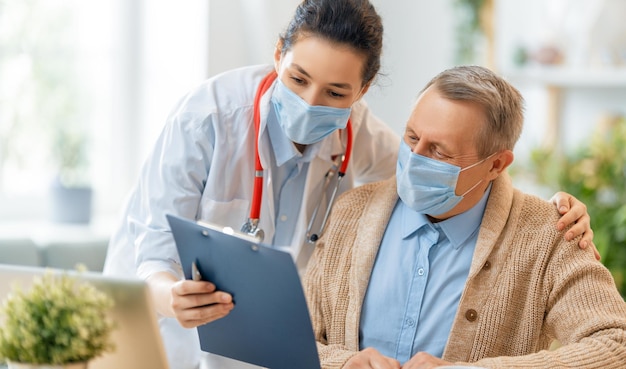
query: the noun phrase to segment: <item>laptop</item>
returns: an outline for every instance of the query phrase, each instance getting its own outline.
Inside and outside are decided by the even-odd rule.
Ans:
[[[89,362],[89,369],[168,369],[168,363],[158,327],[156,313],[153,308],[148,288],[144,281],[137,279],[125,279],[103,275],[98,273],[90,272],[81,273],[57,269],[0,264],[0,300],[3,302],[15,284],[21,285],[22,290],[27,290],[32,283],[34,276],[43,274],[49,271],[56,273],[67,273],[71,275],[76,275],[81,279],[89,282],[112,298],[115,306],[110,310],[110,315],[117,325],[112,334],[116,348],[114,352],[108,352]]]
[[[264,245],[253,238],[228,228],[206,223],[200,223],[175,216],[167,216],[180,257],[183,270],[187,279],[199,278],[210,281],[220,290],[230,293],[236,306],[226,317],[198,327],[199,338],[202,350],[208,352],[271,369],[320,369],[320,363],[309,313],[298,272],[290,254]]]

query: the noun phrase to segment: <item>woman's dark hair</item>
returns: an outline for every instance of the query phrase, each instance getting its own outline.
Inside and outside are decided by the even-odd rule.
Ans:
[[[379,71],[382,49],[383,29],[382,22],[373,5],[367,0],[304,0],[297,8],[294,16],[284,33],[279,36],[282,46],[281,53],[288,52],[301,36],[318,36],[331,42],[349,46],[358,52],[366,56],[366,60],[362,74],[363,84],[371,82]]]

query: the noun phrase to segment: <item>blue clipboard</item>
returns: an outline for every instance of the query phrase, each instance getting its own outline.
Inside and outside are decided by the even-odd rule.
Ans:
[[[290,254],[269,247],[258,242],[253,238],[220,226],[192,221],[177,216],[167,215],[186,278],[192,280],[192,266],[194,262],[203,279],[213,282],[218,289],[232,294],[235,304],[234,308],[225,318],[197,327],[202,350],[208,352],[272,369],[320,369],[320,363],[309,313],[298,272]]]

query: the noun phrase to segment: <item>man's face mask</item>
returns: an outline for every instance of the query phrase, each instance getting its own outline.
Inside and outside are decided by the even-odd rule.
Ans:
[[[460,172],[467,170],[486,161],[490,156],[462,169],[457,166],[429,158],[412,152],[408,145],[402,140],[399,151],[396,174],[397,180],[397,192],[402,201],[413,210],[420,213],[433,216],[444,214],[453,209],[465,196],[479,185],[484,179],[479,181],[462,195],[456,195],[455,190]]]

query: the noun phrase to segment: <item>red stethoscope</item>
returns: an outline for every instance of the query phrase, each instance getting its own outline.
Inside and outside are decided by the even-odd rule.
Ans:
[[[243,225],[241,231],[256,238],[261,242],[264,238],[264,232],[259,226],[259,222],[263,188],[263,168],[260,159],[259,153],[260,115],[259,103],[262,96],[269,88],[277,77],[276,71],[272,71],[262,80],[257,90],[254,101],[254,108],[253,119],[256,133],[255,148],[255,174],[252,201],[249,217]],[[313,243],[320,238],[325,226],[341,182],[345,174],[350,158],[353,140],[351,122],[349,118],[346,126],[347,142],[345,153],[334,158],[334,163],[325,175],[324,185],[320,194],[320,198],[327,189],[333,177],[337,174],[337,180],[334,188],[320,227],[318,232],[313,232],[312,228],[320,207],[321,201],[317,204],[307,227],[306,236],[308,242]]]

